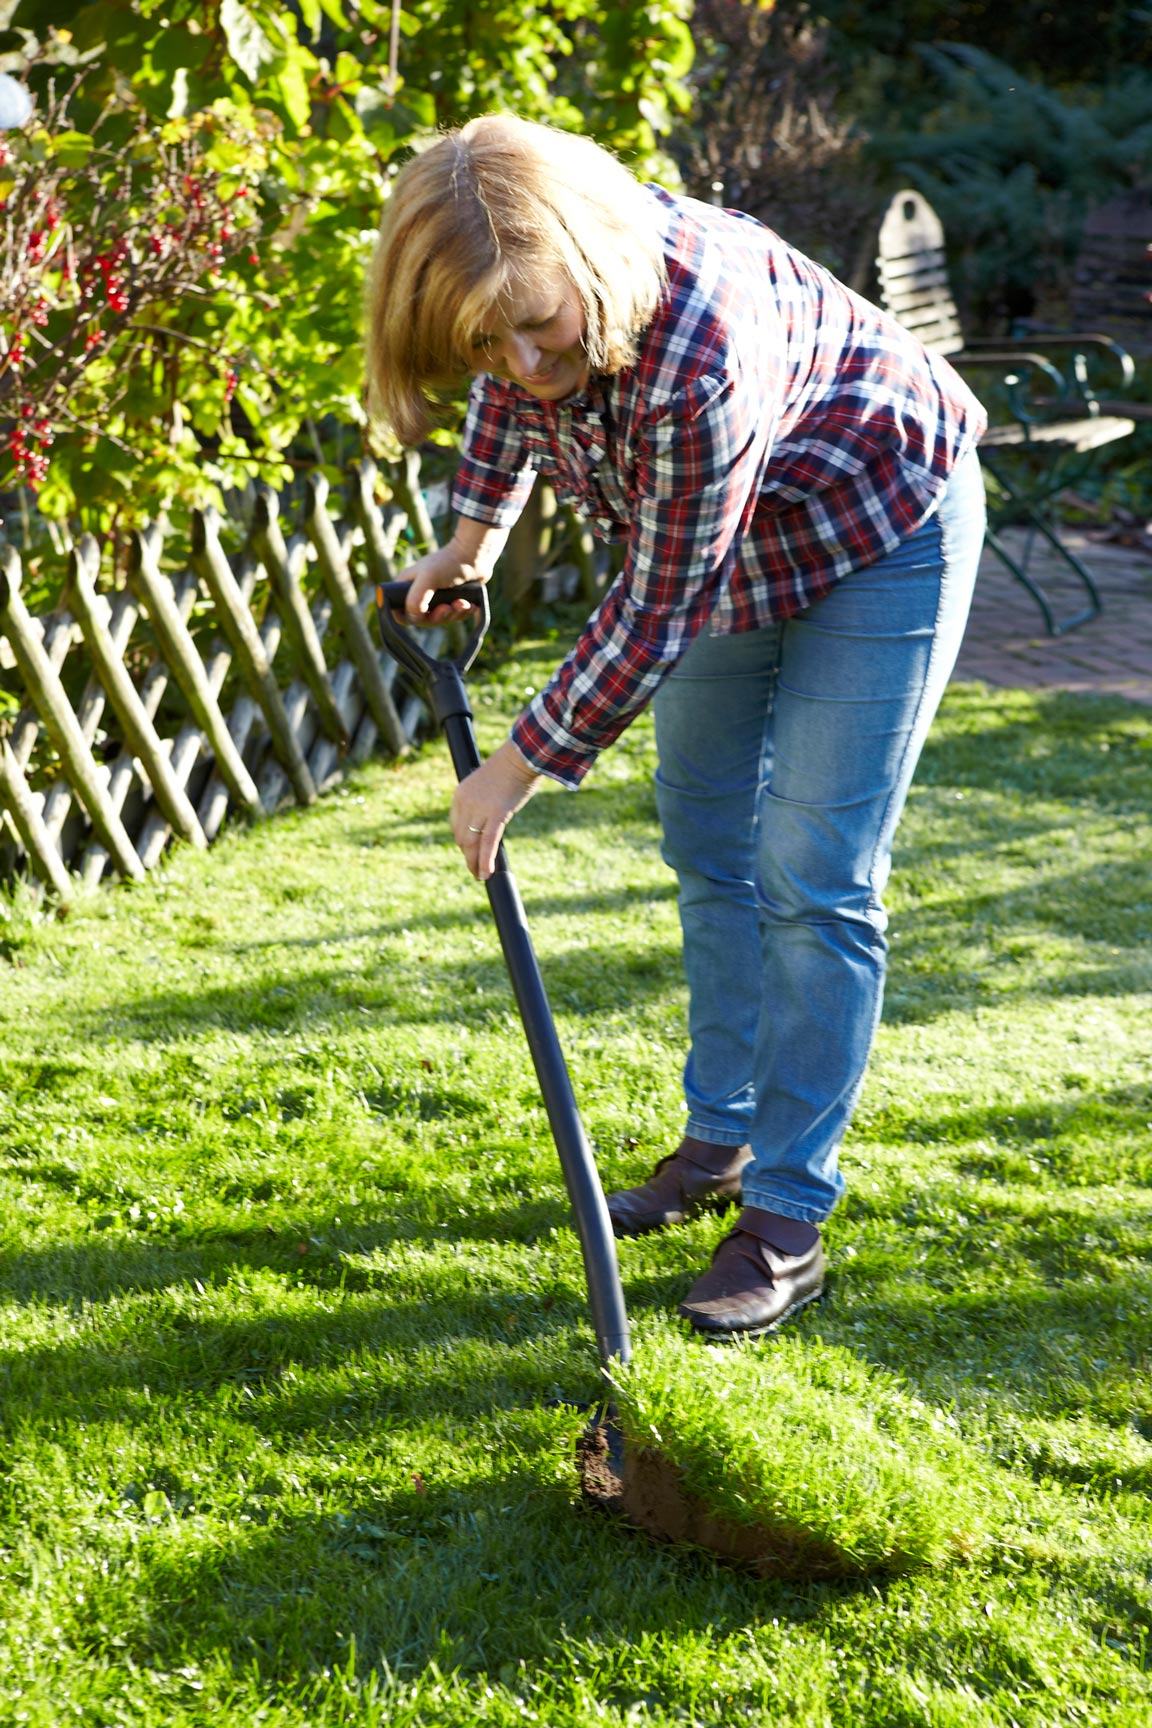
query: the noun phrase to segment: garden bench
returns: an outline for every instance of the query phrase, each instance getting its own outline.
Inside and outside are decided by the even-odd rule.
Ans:
[[[1099,450],[1135,431],[1132,415],[1103,409],[1093,379],[1101,365],[1115,369],[1120,390],[1128,387],[1135,373],[1130,356],[1106,334],[1037,332],[1024,339],[965,340],[948,277],[942,222],[925,198],[909,188],[893,196],[880,227],[877,263],[880,304],[931,348],[964,373],[980,372],[989,378],[991,422],[978,447],[982,463],[996,481],[999,495],[989,499],[988,546],[1039,604],[1049,635],[1062,635],[1098,613],[1103,603],[1094,577],[1062,538],[1051,507],[1057,493],[1082,478]],[[1058,618],[1053,601],[1030,566],[1036,535],[1044,539],[1073,573],[1086,602],[1072,613]],[[1029,527],[1022,558],[1011,553],[998,532],[1008,522],[1022,520]]]

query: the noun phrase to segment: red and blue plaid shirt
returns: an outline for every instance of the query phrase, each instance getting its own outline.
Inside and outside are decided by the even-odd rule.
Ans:
[[[959,458],[971,448],[986,423],[982,407],[952,369],[895,322],[753,219],[651,188],[663,222],[668,288],[633,367],[614,377],[594,377],[582,393],[552,404],[485,374],[472,387],[453,505],[460,514],[492,525],[509,526],[521,511],[538,473],[603,536],[626,541],[625,567],[556,674],[516,721],[512,738],[534,768],[572,788],[644,705],[705,623],[718,635],[755,629],[794,614],[823,596],[844,575],[889,553],[929,516]]]

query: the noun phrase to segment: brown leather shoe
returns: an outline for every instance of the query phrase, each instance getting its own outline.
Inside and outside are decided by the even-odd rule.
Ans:
[[[752,1156],[750,1146],[731,1147],[707,1143],[686,1135],[675,1152],[662,1159],[644,1185],[607,1195],[607,1206],[616,1236],[633,1236],[681,1223],[705,1209],[722,1210],[739,1201],[741,1193],[741,1172]]]
[[[696,1281],[679,1309],[698,1331],[709,1334],[758,1336],[775,1329],[822,1294],[825,1264],[819,1229],[814,1225],[748,1206],[714,1252],[709,1270]]]

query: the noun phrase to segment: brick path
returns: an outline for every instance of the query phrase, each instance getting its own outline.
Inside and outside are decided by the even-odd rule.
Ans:
[[[1096,578],[1104,602],[1101,614],[1063,637],[1048,637],[1036,602],[987,549],[983,556],[970,619],[954,677],[981,680],[996,686],[1110,694],[1152,704],[1152,556],[1110,543],[1089,542],[1085,537],[1069,533],[1066,537]],[[1035,571],[1053,598],[1057,617],[1080,609],[1081,595],[1045,547],[1045,556],[1034,551]],[[1017,551],[1020,537],[1010,529],[1003,537]]]

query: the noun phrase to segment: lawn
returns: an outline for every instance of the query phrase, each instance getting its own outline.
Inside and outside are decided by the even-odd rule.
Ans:
[[[776,1377],[839,1361],[851,1399],[903,1402],[907,1450],[970,1457],[988,1527],[982,1543],[903,1576],[844,1582],[765,1582],[686,1548],[660,1547],[580,1504],[572,1458],[581,1417],[554,1399],[594,1397],[598,1380],[577,1242],[485,903],[446,835],[450,769],[438,743],[398,767],[371,765],[318,807],[225,835],[207,857],[183,848],[141,887],[105,889],[56,921],[19,891],[1,903],[0,1185],[0,1723],[175,1725],[699,1725],[1051,1728],[1152,1723],[1152,1074],[1152,712],[1119,701],[951,690],[908,806],[892,887],[893,951],[885,1024],[844,1160],[850,1192],[828,1228],[831,1295],[768,1351]],[[586,1121],[608,1185],[635,1180],[679,1134],[684,1015],[673,882],[657,856],[650,724],[638,722],[577,796],[546,790],[515,823],[509,844]],[[621,1246],[621,1267],[640,1352],[676,1346],[675,1305],[723,1227],[715,1219]],[[485,747],[561,652],[555,636],[489,659],[474,688]],[[719,1387],[729,1358],[708,1352]]]

